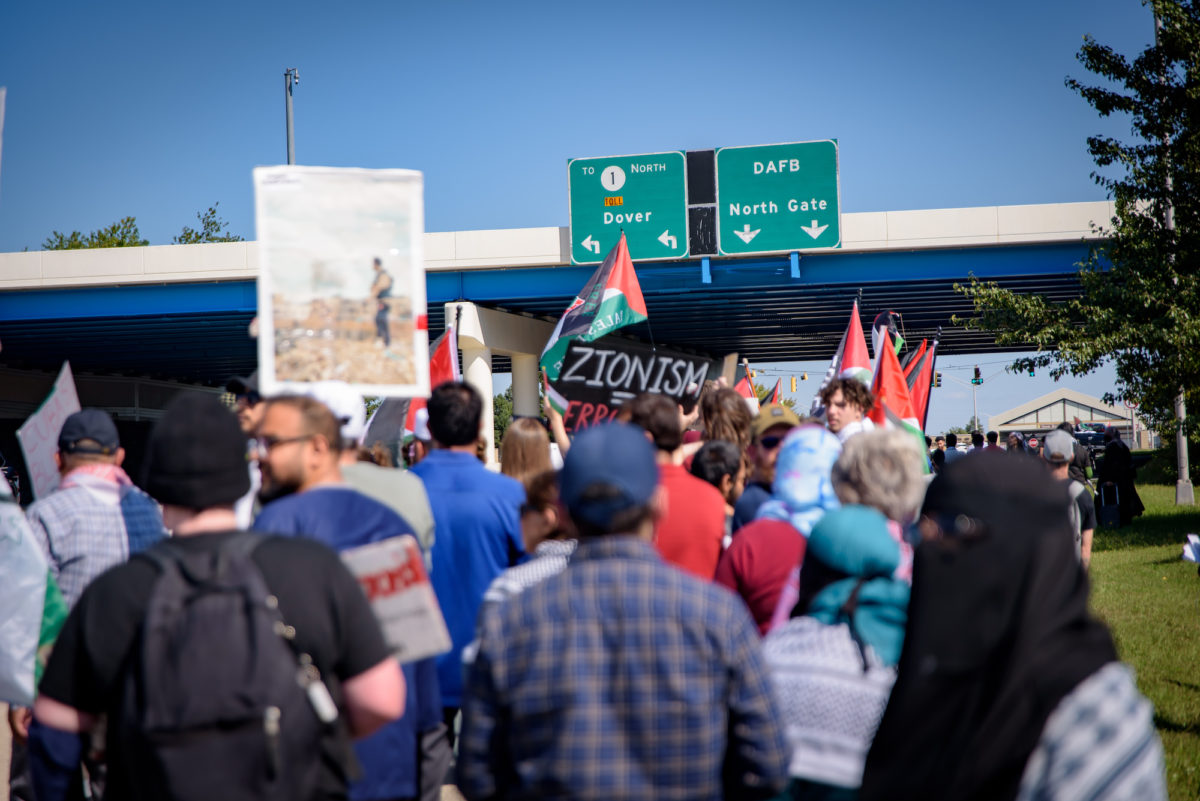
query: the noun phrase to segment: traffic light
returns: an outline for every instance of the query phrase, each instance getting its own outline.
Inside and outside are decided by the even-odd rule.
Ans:
[[[808,373],[804,372],[801,375],[801,380],[806,381],[807,381],[807,374]]]
[[[936,388],[940,388],[942,385],[942,373],[935,371],[934,375],[934,379],[933,386]]]
[[[790,391],[794,394],[797,390],[797,381],[795,376],[792,376],[790,380]]]
[[[975,385],[980,385],[984,382],[981,374],[981,370],[979,366],[974,366],[974,377],[970,382]]]
[[[1035,377],[1035,370],[1033,366],[1029,366],[1028,373],[1029,377]]]

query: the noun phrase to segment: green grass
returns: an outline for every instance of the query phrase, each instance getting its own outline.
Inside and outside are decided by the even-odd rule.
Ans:
[[[1097,531],[1091,570],[1093,609],[1111,628],[1121,658],[1136,669],[1139,688],[1155,705],[1155,719],[1165,750],[1169,798],[1178,801],[1200,798],[1200,582],[1196,564],[1180,560],[1182,545],[1188,532],[1200,534],[1200,507],[1174,507],[1174,486],[1139,485],[1138,490],[1148,511],[1124,529]]]

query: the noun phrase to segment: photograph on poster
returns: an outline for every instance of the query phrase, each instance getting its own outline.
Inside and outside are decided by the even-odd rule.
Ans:
[[[414,171],[281,166],[254,169],[260,272],[258,284],[260,384],[265,394],[299,390],[307,383],[335,378],[356,386],[366,395],[412,396],[428,394],[428,340],[424,326],[426,306],[422,249],[423,223],[422,173]]]

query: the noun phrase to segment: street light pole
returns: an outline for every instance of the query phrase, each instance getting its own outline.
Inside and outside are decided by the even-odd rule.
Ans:
[[[298,69],[289,67],[285,72],[285,98],[286,132],[287,161],[289,165],[295,164],[293,125],[293,87],[298,84]]]

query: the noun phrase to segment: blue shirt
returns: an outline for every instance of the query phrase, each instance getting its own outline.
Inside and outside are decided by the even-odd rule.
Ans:
[[[403,666],[406,688],[406,711],[402,718],[387,725],[369,737],[354,743],[355,754],[364,771],[362,777],[350,785],[349,794],[352,801],[416,797],[418,793],[417,759],[420,735],[442,723],[435,659],[430,658]],[[255,531],[315,539],[339,551],[413,532],[406,522],[392,509],[346,486],[337,485],[320,487],[273,501],[264,507],[253,525]]]
[[[523,486],[511,477],[491,472],[473,454],[436,449],[410,470],[424,482],[435,520],[435,540],[431,555],[432,560],[431,581],[452,639],[452,650],[438,658],[438,673],[444,707],[460,706],[463,678],[461,651],[475,638],[476,619],[484,593],[497,576],[524,556],[519,510],[525,498]]]
[[[769,798],[786,783],[790,750],[782,729],[756,630],[741,600],[722,588],[663,563],[652,545],[632,537],[615,535],[581,541],[566,570],[483,612],[479,648],[464,695],[457,784],[467,798],[562,798],[622,800]]]

